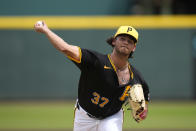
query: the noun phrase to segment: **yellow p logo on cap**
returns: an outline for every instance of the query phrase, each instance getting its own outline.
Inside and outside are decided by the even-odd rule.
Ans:
[[[126,34],[132,36],[134,39],[135,37],[136,43],[138,41],[138,37],[139,35],[137,31],[135,31],[137,30],[130,26],[120,26],[117,31],[115,35],[114,34],[114,38],[121,34]]]

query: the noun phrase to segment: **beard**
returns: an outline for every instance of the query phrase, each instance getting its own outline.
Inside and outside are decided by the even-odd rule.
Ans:
[[[129,56],[131,52],[127,47],[119,47],[115,49],[118,54],[122,56]]]

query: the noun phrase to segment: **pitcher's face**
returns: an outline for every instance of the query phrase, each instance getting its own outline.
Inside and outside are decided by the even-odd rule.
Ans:
[[[136,47],[136,46],[134,42],[135,41],[131,39],[130,36],[126,35],[119,35],[121,36],[117,36],[112,43],[114,46],[114,50],[119,53],[126,56],[129,56],[132,51],[134,52]]]

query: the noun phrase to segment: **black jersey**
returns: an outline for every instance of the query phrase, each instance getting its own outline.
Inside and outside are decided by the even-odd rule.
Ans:
[[[81,74],[79,83],[78,92],[78,100],[79,104],[85,111],[94,116],[98,118],[104,118],[112,115],[116,113],[120,110],[128,95],[127,92],[129,88],[131,88],[132,85],[137,83],[142,85],[144,93],[145,99],[147,101],[149,101],[149,90],[148,86],[144,80],[135,68],[129,64],[130,76],[131,74],[130,80],[127,84],[123,85],[119,85],[118,77],[116,71],[115,67],[110,59],[110,55],[105,55],[98,53],[97,52],[85,49],[80,49],[80,53],[81,59],[77,61],[69,57],[79,68],[81,70]]]

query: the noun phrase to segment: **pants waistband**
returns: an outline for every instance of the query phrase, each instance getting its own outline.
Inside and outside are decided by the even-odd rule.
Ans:
[[[100,117],[96,117],[92,115],[87,112],[85,113],[91,118],[96,119],[100,119],[100,120],[104,118]],[[76,107],[79,111],[81,107],[79,104],[77,100]]]

